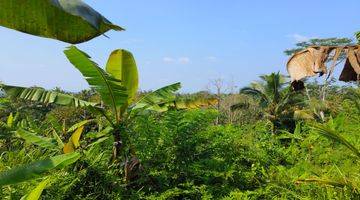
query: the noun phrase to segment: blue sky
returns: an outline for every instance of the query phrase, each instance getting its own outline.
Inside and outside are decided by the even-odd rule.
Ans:
[[[283,53],[284,49],[291,48],[296,42],[315,37],[323,38],[328,37],[353,37],[354,32],[360,30],[360,19],[358,13],[360,2],[356,0],[335,1],[323,0],[312,1],[308,0],[299,1],[279,0],[275,1],[255,0],[250,1],[232,0],[217,1],[213,0],[133,0],[129,1],[115,0],[102,1],[98,0],[84,0],[90,5],[114,23],[126,28],[126,32],[117,32],[111,31],[106,34],[110,39],[102,36],[77,46],[92,56],[95,61],[103,67],[111,50],[122,48],[132,51],[137,61],[141,78],[140,85],[143,90],[155,89],[165,85],[179,81],[183,83],[183,92],[192,92],[206,89],[211,79],[223,78],[226,82],[234,82],[237,86],[242,87],[257,79],[259,75],[278,71],[286,73],[285,66],[287,58]],[[0,55],[0,80],[8,84],[26,86],[32,86],[36,85],[50,89],[58,86],[69,91],[78,91],[88,87],[81,75],[66,59],[62,52],[68,44],[52,40],[35,37],[0,27],[0,43],[2,47]]]

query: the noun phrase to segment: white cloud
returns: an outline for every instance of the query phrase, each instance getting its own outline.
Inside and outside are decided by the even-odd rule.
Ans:
[[[164,63],[174,63],[175,61],[175,59],[170,57],[165,57],[162,59]]]
[[[210,62],[214,62],[218,60],[218,58],[214,56],[209,56],[205,58],[206,60]]]
[[[179,63],[182,64],[186,64],[190,63],[190,58],[186,57],[180,57],[178,60]]]
[[[287,36],[293,39],[297,42],[305,42],[310,40],[312,38],[310,37],[299,34],[298,35],[297,33],[293,34]]]
[[[163,57],[162,61],[165,63],[170,64],[182,64],[184,65],[190,63],[191,61],[189,57],[181,57],[177,58],[169,57]]]

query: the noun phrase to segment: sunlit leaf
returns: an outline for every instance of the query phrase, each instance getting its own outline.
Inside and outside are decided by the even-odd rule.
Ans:
[[[133,101],[137,93],[139,82],[138,71],[135,60],[132,54],[128,51],[121,49],[113,51],[109,57],[106,67],[106,72],[110,74],[114,77],[119,80],[121,80],[121,84],[126,88],[128,96],[128,105],[130,105]]]
[[[122,28],[109,22],[105,17],[80,0],[0,0],[0,25],[6,27],[34,35],[55,39],[74,44],[87,41],[104,33],[111,29],[118,30],[123,30]]]
[[[118,109],[127,102],[128,98],[126,88],[121,85],[121,80],[119,80],[107,73],[97,65],[97,64],[90,60],[90,57],[85,53],[81,51],[74,46],[72,46],[65,50],[64,52],[67,57],[72,64],[79,70],[86,79],[89,85],[99,93],[103,102],[107,105],[111,107],[115,113],[118,113]]]

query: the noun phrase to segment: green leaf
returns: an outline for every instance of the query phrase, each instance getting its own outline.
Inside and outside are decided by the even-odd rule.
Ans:
[[[13,126],[14,118],[13,114],[11,112],[7,119],[7,126],[11,128]]]
[[[16,131],[16,134],[27,142],[28,142],[47,149],[52,150],[57,148],[57,143],[55,139],[38,136],[37,134],[26,131],[22,129],[20,129]]]
[[[120,49],[118,50],[113,51],[109,57],[106,67],[106,71],[114,77],[122,82],[122,86],[123,86],[127,89],[128,99],[128,105],[129,105],[133,102],[135,97],[137,93],[139,82],[138,71],[135,60],[132,54],[129,52],[125,50]]]
[[[159,89],[146,95],[138,101],[132,109],[134,110],[139,109],[146,109],[152,107],[158,107],[159,104],[164,103],[166,103],[175,100],[176,97],[174,93],[180,89],[181,88],[181,84],[179,83],[174,83],[176,84],[169,85]]]
[[[86,79],[89,85],[99,93],[101,97],[105,104],[111,107],[115,113],[118,113],[118,108],[125,104],[128,99],[126,88],[122,86],[121,80],[119,80],[107,73],[97,65],[97,64],[90,60],[90,57],[85,53],[81,51],[74,46],[72,46],[65,50],[64,52],[67,57],[72,64],[79,70]]]
[[[22,197],[21,200],[38,200],[40,197],[44,189],[50,184],[51,180],[52,179],[48,178],[39,183],[37,187],[33,189],[30,193]]]
[[[89,102],[81,100],[70,95],[68,95],[56,92],[51,91],[47,91],[41,88],[28,88],[13,86],[6,85],[2,85],[3,90],[5,91],[7,96],[14,99],[20,99],[38,102],[41,103],[50,104],[54,104],[66,106],[83,107],[90,106],[94,106],[97,104],[95,103]]]
[[[89,119],[91,120],[84,120],[80,122],[75,124],[67,130],[67,133],[70,133],[75,131],[79,128],[86,125],[86,124],[90,123],[94,121],[94,119]]]
[[[14,168],[4,172],[0,173],[0,186],[14,184],[22,182],[40,177],[52,170],[56,169],[60,169],[72,164],[77,161],[80,157],[80,153],[74,152],[76,153],[65,154],[49,158],[44,160],[38,161],[25,165]]]
[[[104,33],[111,29],[118,30],[125,30],[118,26],[113,24],[100,14],[82,1],[80,0],[0,0],[0,25],[9,28],[17,30],[26,33],[47,38],[51,38],[70,43],[75,44],[87,41]]]

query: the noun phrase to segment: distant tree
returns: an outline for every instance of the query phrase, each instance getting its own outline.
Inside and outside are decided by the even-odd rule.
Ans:
[[[357,40],[357,43],[360,44],[360,31],[358,32],[357,33],[356,31],[355,36]]]
[[[348,38],[325,38],[321,39],[319,38],[315,38],[307,41],[296,43],[294,48],[288,49],[284,51],[285,54],[289,56],[290,56],[307,48],[311,46],[340,46],[353,45],[354,43],[352,39]],[[339,61],[344,59],[344,57],[340,57],[339,60]],[[330,56],[330,58],[329,61],[331,58]]]

